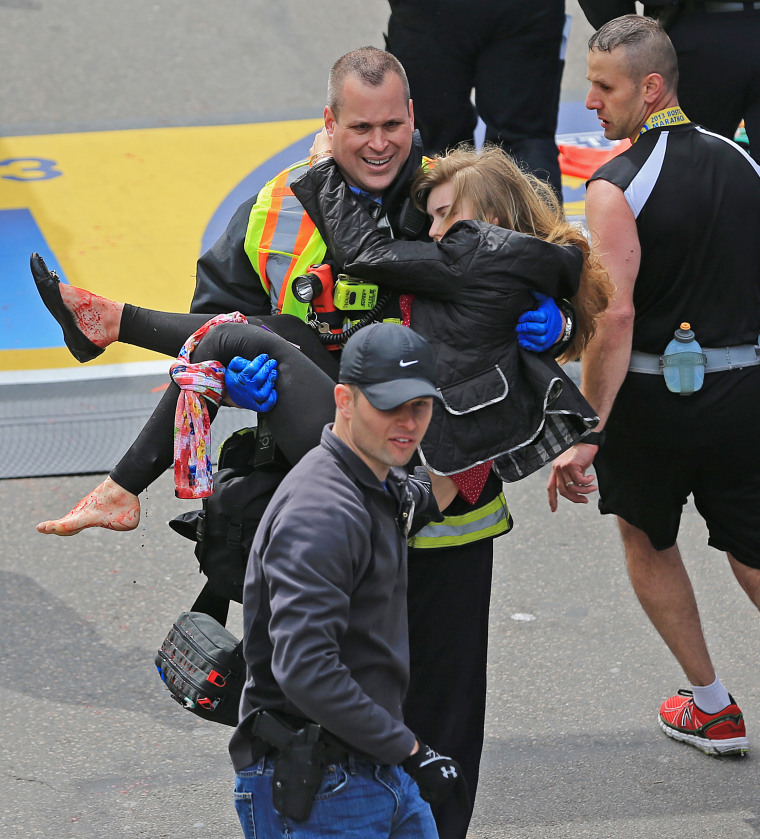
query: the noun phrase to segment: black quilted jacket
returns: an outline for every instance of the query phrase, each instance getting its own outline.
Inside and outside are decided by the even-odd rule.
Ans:
[[[433,419],[420,449],[423,463],[439,474],[452,474],[491,459],[501,480],[512,481],[527,476],[577,441],[599,421],[574,384],[550,356],[524,351],[516,341],[515,325],[521,313],[536,306],[531,291],[539,291],[556,298],[569,297],[577,290],[582,262],[580,251],[575,247],[550,244],[538,238],[477,221],[456,222],[439,243],[394,240],[381,231],[353,195],[331,160],[318,164],[293,184],[294,192],[316,224],[331,253],[350,275],[414,295],[410,325],[430,341],[436,361],[438,386],[445,402],[435,405]]]

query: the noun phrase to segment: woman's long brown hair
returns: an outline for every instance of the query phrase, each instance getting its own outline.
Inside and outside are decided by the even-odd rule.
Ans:
[[[523,171],[500,147],[488,146],[479,151],[469,146],[462,146],[434,159],[428,169],[417,177],[412,188],[415,201],[421,209],[426,210],[427,196],[434,187],[451,182],[453,186],[452,209],[458,206],[462,199],[466,199],[473,208],[476,220],[488,221],[496,217],[501,227],[532,235],[549,242],[578,247],[583,254],[583,265],[578,292],[569,300],[575,311],[577,324],[573,340],[558,360],[563,362],[579,358],[595,332],[595,321],[606,309],[614,293],[614,286],[580,227],[566,221],[562,207],[551,187],[533,175]]]

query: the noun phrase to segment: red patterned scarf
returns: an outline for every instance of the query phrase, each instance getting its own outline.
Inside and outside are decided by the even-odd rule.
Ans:
[[[201,498],[209,496],[213,492],[212,469],[209,453],[210,445],[210,418],[205,400],[210,400],[219,405],[224,394],[224,379],[225,367],[219,361],[190,362],[190,355],[200,341],[213,326],[226,322],[247,323],[247,319],[239,312],[216,316],[191,335],[182,348],[176,361],[170,366],[170,376],[181,389],[175,414],[174,445],[174,461],[175,493],[178,498]]]

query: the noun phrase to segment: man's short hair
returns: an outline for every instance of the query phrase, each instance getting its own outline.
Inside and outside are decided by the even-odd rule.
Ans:
[[[593,34],[588,43],[588,51],[609,52],[620,47],[625,47],[631,79],[637,82],[652,72],[662,76],[667,90],[676,91],[678,83],[678,65],[675,50],[668,36],[657,20],[644,16],[631,14],[616,18],[608,22]]]
[[[388,74],[393,73],[397,75],[403,84],[405,99],[410,100],[410,88],[404,68],[397,58],[386,51],[375,47],[368,46],[356,49],[339,58],[331,69],[328,83],[327,104],[336,117],[341,107],[344,83],[348,76],[354,76],[367,85],[377,87],[383,84]]]

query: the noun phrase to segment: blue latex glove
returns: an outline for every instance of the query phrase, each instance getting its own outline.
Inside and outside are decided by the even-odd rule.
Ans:
[[[259,412],[267,412],[275,405],[277,398],[277,393],[274,387],[278,375],[276,359],[272,359],[266,354],[261,354],[251,361],[238,356],[231,360],[225,371],[225,384],[228,398],[237,406]]]
[[[534,292],[533,295],[540,305],[534,310],[529,310],[523,313],[518,320],[516,328],[519,343],[524,349],[535,352],[544,352],[554,345],[559,339],[564,329],[563,317],[554,299],[538,292]]]

